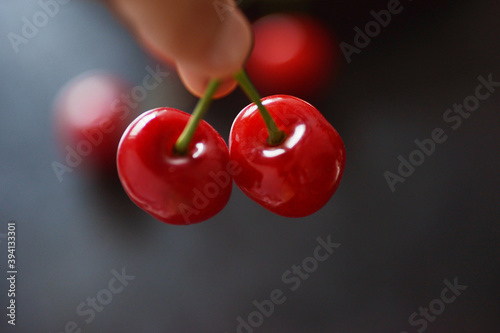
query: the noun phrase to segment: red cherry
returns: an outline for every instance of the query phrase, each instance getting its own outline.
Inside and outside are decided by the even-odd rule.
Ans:
[[[130,91],[130,85],[124,80],[111,74],[103,72],[88,72],[74,78],[62,87],[54,105],[56,134],[64,152],[66,164],[72,168],[82,166],[103,172],[116,171],[116,152],[121,135],[133,118],[132,111],[121,102],[122,95]]]
[[[308,16],[296,14],[271,14],[258,20],[253,24],[254,34],[254,47],[246,65],[246,70],[260,94],[267,95],[282,93],[306,98],[319,95],[334,75],[334,70],[339,61],[335,46],[336,39],[328,28],[317,20]]]
[[[189,114],[173,108],[157,108],[144,113],[134,120],[125,131],[119,145],[117,156],[117,164],[120,180],[126,192],[132,201],[155,218],[166,223],[182,225],[201,222],[217,214],[228,202],[232,189],[232,174],[236,172],[233,164],[229,162],[229,155],[226,143],[216,130],[203,120],[199,123],[185,155],[180,155],[174,151],[174,146],[190,118]]]
[[[290,217],[302,217],[314,213],[327,203],[339,185],[345,165],[345,150],[342,138],[314,106],[298,98],[285,95],[277,95],[263,98],[262,102],[275,121],[279,129],[285,132],[286,139],[274,147],[267,143],[267,129],[256,105],[253,103],[244,108],[235,119],[231,129],[229,144],[230,158],[241,167],[241,173],[234,176],[235,182],[246,195],[267,209],[279,215]]]

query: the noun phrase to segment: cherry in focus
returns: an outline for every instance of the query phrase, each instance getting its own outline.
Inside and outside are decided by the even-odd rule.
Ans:
[[[263,95],[282,94],[294,95],[303,98],[310,98],[320,95],[336,73],[336,69],[339,65],[339,56],[336,50],[336,38],[331,31],[323,23],[312,17],[301,14],[288,14],[280,13],[265,16],[253,23],[254,39],[254,47],[246,65],[246,69],[258,91]]]
[[[54,103],[55,123],[56,134],[64,156],[64,165],[57,169],[59,178],[68,170],[83,167],[96,171],[102,174],[109,174],[116,171],[116,152],[122,133],[133,119],[133,111],[121,101],[123,95],[129,93],[131,85],[123,79],[106,72],[88,72],[74,78],[62,87],[59,94]]]
[[[241,167],[241,173],[234,175],[235,183],[247,196],[274,213],[288,217],[304,217],[317,211],[327,203],[338,187],[344,170],[346,156],[343,141],[337,132],[314,106],[298,98],[285,95],[276,95],[263,98],[262,102],[274,119],[279,129],[285,132],[286,137],[279,145],[271,146],[268,142],[268,133],[263,119],[254,103],[244,108],[235,119],[231,129],[229,144],[230,158]]]
[[[169,224],[184,225],[203,221],[217,214],[228,202],[232,189],[232,175],[238,174],[240,170],[234,163],[230,163],[227,145],[219,133],[203,120],[199,123],[185,154],[181,155],[175,151],[174,146],[190,118],[189,114],[173,108],[157,108],[144,113],[134,120],[126,130],[120,142],[117,155],[117,166],[120,179],[125,191],[134,203],[157,219]]]

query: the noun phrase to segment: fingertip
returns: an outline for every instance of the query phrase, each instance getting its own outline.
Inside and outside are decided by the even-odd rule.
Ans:
[[[190,69],[188,65],[178,64],[177,69],[180,77],[183,83],[190,93],[198,97],[202,97],[211,78],[208,76],[200,74],[198,71]],[[213,97],[215,99],[221,98],[226,96],[232,92],[236,87],[237,83],[234,79],[230,77],[222,78],[221,82],[216,92]]]
[[[224,97],[228,95],[232,92],[234,91],[237,86],[237,82],[233,79],[227,79],[222,81],[218,89],[214,95],[214,99],[216,99]]]
[[[239,69],[243,68],[253,46],[253,35],[251,26],[243,13],[235,7],[232,11],[227,13],[220,25],[217,33],[213,38],[211,45],[201,53],[197,53],[194,58],[177,61],[177,69],[180,77],[187,89],[193,94],[198,97],[202,96],[210,79],[214,77],[221,77],[222,81],[213,98],[221,98],[231,93],[236,88],[237,83],[233,76]]]
[[[214,74],[223,76],[232,75],[241,68],[243,67],[251,51],[253,43],[253,34],[251,26],[243,13],[238,9],[234,9],[232,12],[227,14],[227,16],[221,24],[218,33],[214,38],[213,43],[207,53],[205,65],[207,70],[212,71]]]
[[[235,72],[243,67],[251,51],[253,39],[252,28],[244,13],[238,8],[234,0],[229,0],[220,8],[221,4],[210,0],[185,0],[181,1],[149,0],[140,2],[125,0],[112,0],[115,5],[114,9],[125,20],[148,51],[158,59],[171,65],[175,65],[183,82],[188,90],[196,96],[201,96],[210,78],[224,78],[214,98],[221,98],[234,90],[236,83],[232,78]]]

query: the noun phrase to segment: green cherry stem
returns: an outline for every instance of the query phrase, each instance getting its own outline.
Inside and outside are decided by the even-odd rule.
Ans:
[[[201,120],[205,114],[211,102],[213,96],[217,89],[220,84],[220,79],[212,79],[209,83],[205,91],[203,96],[199,100],[190,118],[183,131],[179,137],[175,144],[174,149],[178,154],[183,155],[187,152],[189,143],[190,143],[198,125]]]
[[[261,102],[261,98],[258,92],[252,83],[250,79],[244,69],[241,69],[235,73],[234,77],[237,81],[242,89],[247,95],[252,102],[256,104],[260,113],[263,118],[267,128],[269,135],[268,142],[271,146],[275,146],[280,144],[285,138],[285,133],[278,128],[274,120],[269,112]]]

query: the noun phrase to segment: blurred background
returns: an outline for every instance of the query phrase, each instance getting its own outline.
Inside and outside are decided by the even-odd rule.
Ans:
[[[346,146],[347,160],[344,176],[337,192],[324,208],[308,218],[290,219],[274,215],[244,196],[236,186],[225,210],[207,222],[184,227],[166,225],[147,215],[130,201],[115,177],[97,178],[76,168],[60,182],[51,166],[54,161],[63,161],[54,132],[53,102],[61,87],[75,76],[96,68],[119,75],[134,85],[141,85],[148,66],[155,68],[159,61],[145,53],[125,28],[99,2],[70,0],[15,52],[8,33],[21,35],[24,22],[42,10],[38,1],[0,1],[0,308],[0,332],[104,332],[247,333],[470,332],[500,332],[499,122],[500,90],[494,91],[455,130],[442,118],[448,108],[474,94],[481,76],[500,83],[500,6],[495,0],[463,1],[403,1],[404,9],[348,63],[342,53],[340,42],[354,45],[355,27],[363,28],[372,18],[370,11],[386,9],[390,1],[237,1],[252,21],[268,13],[293,10],[304,12],[327,23],[338,39],[338,71],[323,94],[310,99],[340,133]],[[158,106],[172,106],[190,113],[197,101],[182,85],[173,67],[162,65],[169,76],[134,110],[139,113]],[[404,182],[396,184],[392,192],[383,173],[398,173],[399,155],[407,159],[417,147],[413,140],[430,138],[434,128],[442,128],[447,137]],[[213,103],[206,118],[227,140],[233,119],[249,100],[238,90]],[[298,289],[281,276],[313,255],[319,238],[342,244],[324,261],[301,279]],[[8,325],[7,222],[16,221],[16,326]],[[275,289],[281,290],[285,300],[270,310],[259,310]]]

